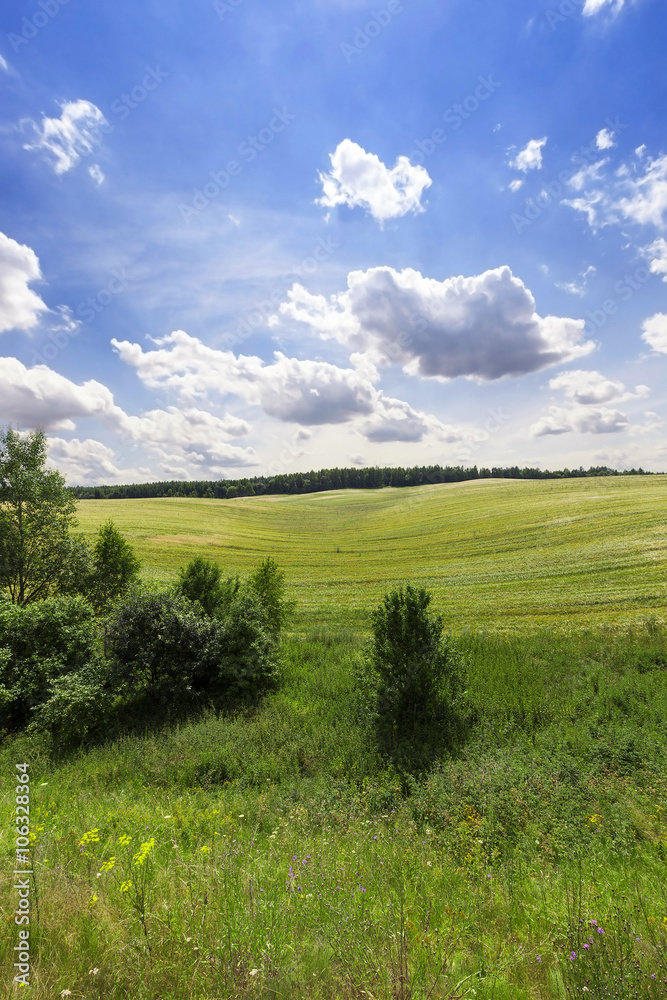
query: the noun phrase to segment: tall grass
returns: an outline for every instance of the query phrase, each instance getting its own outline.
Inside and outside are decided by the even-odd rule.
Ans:
[[[10,776],[19,757],[32,763],[31,838],[40,913],[34,912],[32,996],[39,1000],[63,994],[100,1000],[253,997],[344,998],[449,998],[664,997],[667,986],[666,804],[667,635],[651,621],[637,628],[518,637],[468,631],[459,640],[468,664],[468,689],[460,707],[469,737],[418,779],[399,772],[377,753],[353,680],[360,644],[352,634],[321,631],[286,643],[282,688],[253,709],[233,715],[210,715],[170,728],[126,737],[59,760],[47,740],[5,739],[0,750],[1,771]],[[8,878],[0,889],[2,953],[9,956],[15,943],[15,893]],[[1,849],[10,867],[13,788],[3,787]],[[8,985],[8,995],[27,992]],[[12,980],[9,960],[2,973]]]

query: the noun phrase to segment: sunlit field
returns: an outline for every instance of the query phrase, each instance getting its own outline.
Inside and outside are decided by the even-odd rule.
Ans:
[[[110,516],[137,549],[149,578],[166,585],[197,552],[217,560],[227,573],[245,573],[269,554],[285,569],[298,609],[293,631],[282,642],[281,687],[252,709],[203,715],[172,726],[153,720],[76,753],[65,754],[44,735],[5,737],[1,746],[0,853],[13,868],[14,765],[30,764],[31,987],[11,986],[11,959],[3,958],[8,996],[97,1000],[362,1000],[572,1000],[576,998],[659,1000],[667,995],[667,660],[664,479],[656,478],[554,482],[497,482],[285,498],[87,502],[79,506],[81,529],[90,534]],[[427,586],[466,660],[458,739],[413,774],[380,755],[356,678],[371,611],[389,587],[404,580]],[[16,943],[16,891],[9,876],[0,887],[0,953],[9,957]]]
[[[285,570],[290,587],[299,604],[293,628],[298,631],[323,626],[366,632],[369,612],[389,586],[405,580],[430,588],[450,630],[480,626],[523,630],[545,626],[572,627],[632,621],[648,613],[662,617],[667,599],[667,478],[658,476],[547,481],[484,481],[376,491],[342,491],[293,497],[281,496],[232,500],[172,499],[129,501],[84,501],[79,504],[80,529],[90,534],[111,517],[142,557],[145,573],[164,583],[176,578],[178,568],[199,552],[220,563],[226,573],[245,573],[270,553]]]

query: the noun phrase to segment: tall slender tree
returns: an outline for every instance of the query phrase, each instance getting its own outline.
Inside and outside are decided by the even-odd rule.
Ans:
[[[0,431],[0,587],[8,592],[13,603],[23,606],[44,598],[58,589],[60,580],[68,564],[68,553],[72,544],[69,538],[69,530],[76,525],[76,499],[68,490],[62,473],[46,469],[46,438],[42,429],[23,436],[9,426]]]

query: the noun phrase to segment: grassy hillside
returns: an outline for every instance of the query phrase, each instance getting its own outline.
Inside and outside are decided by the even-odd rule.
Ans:
[[[667,479],[661,477],[541,481],[492,480],[379,491],[339,491],[295,497],[279,496],[233,500],[173,499],[126,501],[84,501],[79,504],[80,528],[90,535],[109,516],[136,547],[147,575],[166,583],[193,555],[202,554],[219,562],[226,572],[245,572],[270,553],[284,569],[299,607],[294,629],[345,626],[359,632],[367,629],[368,613],[391,583],[415,581],[434,591],[436,605],[453,631],[465,626],[519,628],[627,623],[650,614],[662,619],[667,598]]]
[[[295,632],[283,643],[280,688],[241,713],[211,711],[174,726],[136,726],[117,739],[67,755],[45,734],[0,735],[0,854],[9,870],[15,856],[16,764],[30,763],[31,988],[11,986],[11,959],[2,966],[7,997],[125,1000],[573,1000],[580,997],[660,1000],[667,995],[667,629],[652,619],[665,619],[665,479],[657,478],[547,482],[492,481],[410,489],[219,501],[181,499],[81,502],[80,526],[90,536],[110,516],[136,547],[148,576],[165,583],[197,552],[216,559],[227,572],[247,572],[269,553],[284,567],[299,608]],[[417,775],[403,772],[380,753],[356,676],[370,612],[390,585],[405,579],[431,588],[466,661],[466,690],[459,706],[460,731],[450,748],[429,752],[429,767]],[[17,889],[9,877],[0,885],[0,955],[15,954]]]

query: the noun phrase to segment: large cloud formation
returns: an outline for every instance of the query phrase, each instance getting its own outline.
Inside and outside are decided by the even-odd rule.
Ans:
[[[45,366],[26,368],[17,358],[5,357],[0,360],[0,420],[15,422],[24,427],[42,426],[46,429],[74,429],[73,418],[90,417],[100,417],[118,424],[124,415],[122,410],[115,405],[112,394],[107,387],[92,379],[79,386]]]
[[[428,435],[449,443],[466,441],[472,433],[471,429],[442,424],[437,418],[414,409],[406,402],[385,396],[367,375],[353,368],[342,368],[326,362],[289,358],[277,351],[273,364],[266,364],[258,357],[236,356],[231,352],[209,348],[182,330],[155,341],[155,350],[144,351],[139,344],[115,340],[111,341],[123,361],[134,368],[142,382],[148,387],[176,389],[184,400],[211,395],[235,395],[260,408],[268,415],[283,422],[311,426],[354,424],[359,432],[371,442],[421,441]]]
[[[38,258],[31,248],[19,243],[0,232],[0,333],[14,329],[29,330],[35,327],[39,321],[40,313],[47,312],[48,308],[39,296],[29,288],[29,284],[40,279],[41,275]]]
[[[177,471],[184,478],[202,468],[213,474],[224,474],[226,466],[248,466],[256,464],[254,450],[230,444],[229,439],[247,434],[251,428],[246,422],[230,415],[221,417],[193,406],[152,410],[139,416],[128,414],[116,404],[110,389],[93,379],[78,385],[42,364],[28,369],[17,358],[0,358],[0,421],[10,421],[27,430],[40,426],[48,430],[75,430],[77,419],[93,418],[126,442],[143,446],[160,459],[160,468],[166,472]],[[76,455],[68,450],[66,457],[79,461],[84,451],[96,460],[111,463],[111,456],[99,442],[88,442],[85,447],[80,443]]]
[[[596,348],[592,341],[583,341],[584,320],[537,315],[534,296],[506,265],[473,277],[454,277],[439,281],[410,268],[399,272],[387,266],[349,273],[347,290],[328,299],[308,293],[301,285],[294,285],[280,309],[283,315],[306,324],[323,338],[335,338],[375,364],[401,363],[407,373],[428,378],[452,379],[461,376],[482,381],[522,375],[584,356]]]
[[[324,194],[316,203],[331,208],[341,205],[351,207],[362,207],[381,223],[389,219],[400,217],[411,211],[417,213],[422,211],[421,198],[423,191],[433,183],[426,170],[421,166],[413,166],[407,156],[400,156],[391,170],[374,154],[366,152],[363,148],[349,139],[344,139],[330,156],[332,168],[329,173],[318,173]]]

